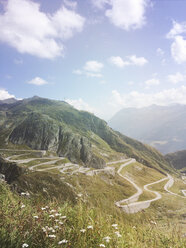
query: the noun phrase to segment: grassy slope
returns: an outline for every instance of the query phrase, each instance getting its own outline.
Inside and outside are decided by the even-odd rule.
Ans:
[[[67,127],[70,131],[88,138],[91,142],[93,146],[93,151],[98,157],[102,158],[106,161],[108,161],[112,158],[114,159],[120,156],[120,153],[127,155],[129,157],[133,157],[137,159],[137,161],[141,162],[149,167],[153,167],[161,171],[166,170],[171,170],[171,168],[167,162],[161,154],[154,149],[137,141],[132,139],[112,130],[112,129],[108,127],[106,122],[87,112],[82,111],[78,111],[68,104],[64,102],[58,101],[53,101],[48,99],[40,98],[35,98],[33,99],[20,101],[16,103],[9,106],[8,112],[9,112],[8,118],[5,118],[5,122],[6,126],[9,125],[9,128],[0,131],[1,140],[0,145],[4,146],[5,142],[3,141],[14,125],[15,126],[21,122],[31,113],[37,113],[42,116],[42,120],[50,118],[51,122],[64,127]],[[103,156],[106,152],[107,156]]]
[[[81,200],[74,206],[68,203],[63,203],[58,199],[52,201],[40,198],[40,201],[34,199],[34,195],[28,199],[11,192],[8,186],[0,183],[0,199],[2,204],[0,206],[0,216],[1,220],[0,227],[0,243],[2,248],[16,248],[21,247],[23,243],[29,244],[29,247],[36,248],[41,248],[46,247],[50,248],[59,247],[58,243],[60,240],[67,239],[68,243],[63,245],[63,247],[85,248],[89,247],[92,248],[99,247],[101,243],[108,247],[113,248],[118,247],[145,248],[149,247],[153,248],[162,247],[171,247],[178,248],[185,247],[184,240],[181,240],[177,232],[172,233],[162,234],[158,227],[154,226],[150,222],[146,225],[143,223],[148,220],[143,218],[145,216],[134,216],[129,219],[122,215],[114,216],[106,214],[100,209],[96,208],[96,209],[91,208]],[[111,225],[115,223],[118,223],[118,230],[122,237],[118,238],[114,231],[116,231]],[[107,236],[111,237],[110,243],[106,243],[103,238]],[[55,216],[56,212],[67,218],[62,220],[60,216]],[[55,230],[55,233],[48,231],[46,226]],[[50,207],[45,210],[40,209],[47,206]],[[93,226],[93,229],[87,229],[89,225]],[[55,235],[55,238],[49,238],[51,234]],[[85,229],[85,233],[80,232],[81,229]],[[52,213],[54,217],[49,217]],[[57,211],[51,213],[51,210]],[[63,221],[63,225],[59,223]]]

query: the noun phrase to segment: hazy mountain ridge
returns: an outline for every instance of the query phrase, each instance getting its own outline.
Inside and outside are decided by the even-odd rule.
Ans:
[[[87,166],[97,167],[102,168],[111,155],[111,157],[116,156],[117,153],[136,158],[138,161],[142,162],[148,166],[156,168],[160,170],[163,168],[169,169],[169,166],[161,154],[151,147],[146,146],[139,142],[131,139],[114,131],[108,126],[106,122],[87,112],[83,111],[79,111],[75,109],[70,105],[65,102],[46,99],[37,97],[33,97],[33,98],[21,100],[13,104],[0,106],[1,123],[0,130],[0,137],[2,146],[6,141],[6,144],[11,143],[21,145],[26,145],[34,149],[38,149],[51,150],[57,153],[58,155],[67,157],[73,162],[78,163],[82,163]],[[106,156],[101,155],[106,152]]]
[[[182,150],[184,151],[179,151],[174,153],[170,153],[165,155],[166,160],[176,169],[181,169],[186,168],[186,150]]]
[[[139,140],[145,143],[152,145],[159,150],[164,153],[172,152],[186,148],[186,131],[185,133],[186,125],[186,105],[175,104],[168,106],[160,106],[154,105],[147,107],[137,109],[135,108],[131,108],[123,109],[117,113],[113,117],[109,122],[109,125],[113,128],[131,137]]]

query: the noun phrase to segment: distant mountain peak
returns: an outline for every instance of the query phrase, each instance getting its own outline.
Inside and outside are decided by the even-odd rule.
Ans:
[[[0,100],[0,104],[12,104],[18,101],[17,99],[13,98],[7,98],[9,99]]]

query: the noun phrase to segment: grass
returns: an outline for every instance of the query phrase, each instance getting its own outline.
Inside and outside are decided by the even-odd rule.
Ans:
[[[0,225],[0,240],[1,248],[16,248],[21,247],[25,243],[34,248],[41,248],[45,247],[50,248],[61,247],[88,248],[86,247],[93,248],[100,247],[100,244],[104,244],[107,248],[130,248],[150,248],[165,247],[184,248],[185,244],[184,240],[180,238],[179,233],[175,232],[168,234],[164,234],[158,229],[160,228],[151,224],[145,225],[139,220],[139,217],[133,216],[131,217],[132,221],[130,221],[123,215],[117,216],[105,214],[101,209],[96,208],[92,208],[85,203],[80,198],[75,206],[69,203],[62,203],[56,199],[52,201],[50,200],[43,202],[41,197],[39,202],[34,200],[34,196],[30,198],[23,197],[11,192],[8,186],[0,183],[0,200],[2,204],[0,206],[0,216],[1,220]],[[63,240],[67,240],[68,242],[61,245],[57,243]],[[110,236],[110,242],[107,243],[105,237]],[[111,225],[118,224],[117,230]],[[84,233],[80,230],[84,229]],[[115,232],[119,232],[118,236]],[[51,237],[50,235],[56,235]]]

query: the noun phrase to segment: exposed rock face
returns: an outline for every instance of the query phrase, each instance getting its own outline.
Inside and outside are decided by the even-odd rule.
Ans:
[[[5,179],[9,184],[16,180],[21,174],[26,171],[24,168],[20,167],[18,167],[16,163],[11,163],[7,162],[3,159],[0,156],[0,174],[1,174],[5,175]]]
[[[88,166],[96,168],[103,168],[105,164],[104,160],[97,157],[92,153],[91,144],[87,138],[83,137],[60,125],[56,124],[57,123],[47,116],[42,115],[37,113],[31,113],[28,117],[13,130],[9,138],[10,141],[15,144],[25,144],[34,149],[49,150],[57,152],[58,155],[67,157],[70,160],[75,163],[77,162],[82,163],[82,162]]]

